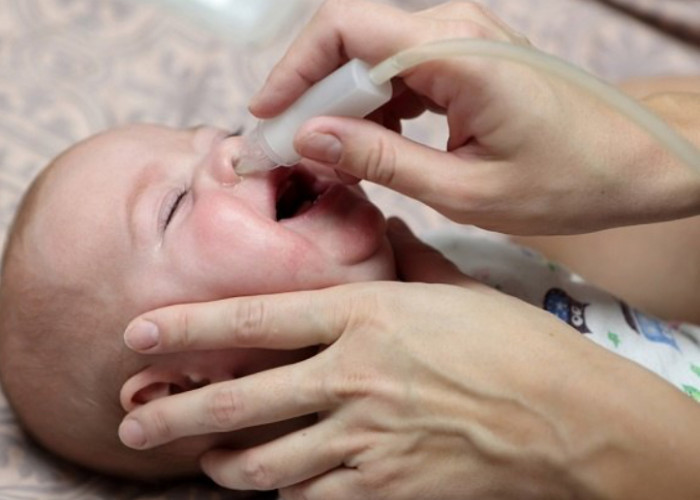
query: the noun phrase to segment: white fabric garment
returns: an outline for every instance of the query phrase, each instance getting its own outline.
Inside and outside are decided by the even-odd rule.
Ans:
[[[432,233],[425,239],[439,249],[464,272],[486,284],[551,312],[590,340],[649,369],[700,402],[700,326],[663,321],[633,308],[606,292],[585,282],[582,278],[531,250],[499,238],[491,238],[472,233],[458,234],[452,231]]]

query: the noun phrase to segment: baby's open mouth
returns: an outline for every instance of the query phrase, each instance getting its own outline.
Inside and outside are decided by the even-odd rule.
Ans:
[[[306,212],[317,202],[320,197],[329,187],[327,183],[321,182],[312,174],[300,168],[294,168],[294,170],[280,185],[277,191],[275,209],[277,221],[293,218],[301,215]]]

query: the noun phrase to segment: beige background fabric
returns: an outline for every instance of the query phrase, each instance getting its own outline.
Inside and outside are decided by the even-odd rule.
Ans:
[[[0,0],[0,240],[3,240],[18,201],[30,180],[52,157],[72,143],[105,128],[136,121],[154,122],[174,126],[190,126],[204,123],[233,128],[252,123],[244,106],[291,39],[319,4],[319,0],[302,0],[274,38],[257,47],[243,47],[214,33],[207,26],[170,13],[162,4],[136,0]],[[635,75],[700,74],[700,52],[696,43],[700,27],[700,0],[488,0],[483,2],[540,47],[614,82]],[[28,442],[20,432],[12,414],[0,394],[0,499],[150,499],[231,498],[231,494],[204,483],[148,487],[93,475],[51,458]],[[369,185],[368,192],[387,213],[401,215],[420,232],[448,224],[434,212],[393,193]],[[410,136],[434,145],[442,145],[446,139],[443,125],[434,116],[408,126]],[[412,10],[440,3],[434,0],[392,1]]]

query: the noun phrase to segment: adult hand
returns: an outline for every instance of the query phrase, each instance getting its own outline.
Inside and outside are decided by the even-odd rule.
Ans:
[[[463,275],[439,255],[403,229],[392,233],[403,277],[435,283],[373,283],[349,285],[318,291],[234,299],[206,304],[192,304],[155,310],[134,321],[125,338],[132,347],[142,345],[135,334],[142,318],[157,324],[161,335],[156,345],[140,351],[147,353],[254,346],[281,349],[326,345],[320,353],[302,362],[150,402],[129,414],[120,430],[123,441],[147,449],[184,436],[233,430],[312,413],[321,415],[314,425],[249,450],[212,450],[201,458],[202,469],[218,483],[233,489],[280,489],[283,499],[434,499],[621,498],[659,498],[671,491],[698,493],[696,480],[698,439],[693,438],[698,409],[690,399],[644,370],[594,345],[550,314],[480,284]],[[138,444],[128,431],[138,424],[144,431]],[[659,419],[649,408],[662,408],[674,417]],[[673,441],[673,453],[660,454]]]
[[[323,116],[309,121],[297,132],[295,146],[306,162],[318,162],[350,175],[382,184],[422,201],[454,220],[512,234],[560,234],[586,232],[616,226],[670,219],[700,213],[700,176],[671,157],[666,151],[637,126],[578,89],[558,79],[516,64],[471,57],[430,62],[405,72],[397,84],[394,99],[372,117],[382,125],[366,120]],[[331,0],[325,3],[274,69],[249,109],[260,118],[274,117],[297,99],[307,88],[352,57],[375,64],[401,50],[433,40],[459,37],[482,38],[518,44],[529,43],[484,8],[470,2],[452,2],[412,14],[387,5],[359,0]],[[446,151],[437,151],[406,139],[398,134],[401,119],[417,116],[427,108],[446,113],[450,136]],[[700,100],[689,108],[687,101],[673,109],[688,110],[674,125],[691,124],[700,132],[697,118]]]

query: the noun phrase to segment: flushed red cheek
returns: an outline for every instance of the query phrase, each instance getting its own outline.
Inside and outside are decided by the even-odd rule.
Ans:
[[[239,254],[249,248],[259,232],[259,228],[251,218],[245,216],[241,210],[221,209],[208,205],[197,211],[192,220],[192,233],[197,253],[201,257],[216,261],[223,255],[233,253]]]
[[[254,212],[245,208],[233,209],[219,209],[204,210],[207,206],[201,206],[199,211],[193,215],[188,255],[198,277],[207,280],[210,286],[229,295],[234,293],[239,294],[268,293],[292,290],[300,287],[299,278],[308,267],[306,263],[309,255],[289,237],[285,238],[284,230],[275,222],[264,219]]]

